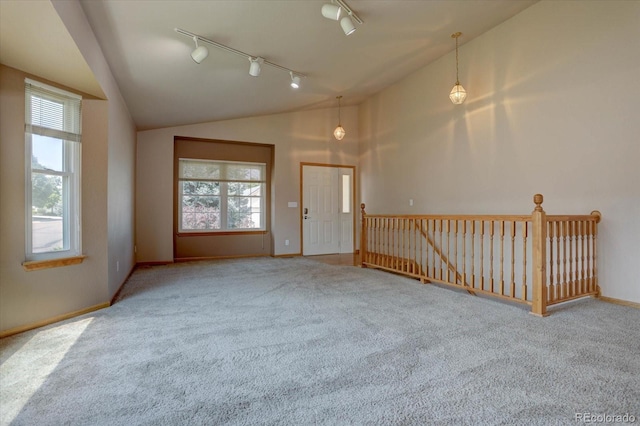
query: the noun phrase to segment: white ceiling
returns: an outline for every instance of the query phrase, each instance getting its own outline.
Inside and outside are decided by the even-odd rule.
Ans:
[[[336,106],[336,95],[343,95],[343,105],[354,105],[455,49],[452,33],[462,31],[461,45],[532,5],[536,0],[347,0],[348,4],[364,21],[351,36],[345,36],[337,22],[323,18],[320,12],[322,5],[331,0],[102,0],[80,0],[139,130],[307,109]],[[192,40],[173,31],[177,27],[305,74],[300,90],[290,89],[288,73],[265,65],[259,78],[248,76],[249,60],[208,45],[209,57],[199,65],[189,58],[194,45]],[[3,28],[2,51],[8,45],[17,44],[24,30],[6,36]],[[47,2],[0,0],[0,3],[43,3]],[[3,63],[29,72],[33,71],[6,61],[2,52]],[[56,81],[56,74],[46,72],[40,76]],[[455,81],[455,64],[452,62],[452,86]],[[2,26],[15,19],[2,17]],[[462,55],[459,66],[465,67]]]

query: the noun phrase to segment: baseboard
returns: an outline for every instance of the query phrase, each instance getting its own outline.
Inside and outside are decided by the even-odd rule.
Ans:
[[[175,258],[173,261],[177,263],[182,262],[198,261],[207,260],[233,259],[243,258],[264,257],[269,257],[269,254],[248,254],[246,255],[233,255],[219,256],[201,257]]]
[[[141,262],[137,262],[135,266],[138,267],[145,267],[160,266],[174,263],[173,259],[168,261],[157,261]]]
[[[296,257],[300,257],[303,255],[300,253],[292,253],[288,254],[284,254],[272,255],[272,257],[277,258],[287,258]]]
[[[110,301],[110,306],[114,304],[119,295],[127,282],[137,267],[137,264],[134,264],[134,265],[129,272],[127,276],[124,280],[120,285],[119,287],[112,297]]]
[[[31,330],[69,319],[75,317],[109,307],[111,304],[108,302],[103,303],[86,308],[61,315],[34,323],[13,328],[0,332],[0,339],[27,331]]]
[[[598,299],[599,299],[606,302],[615,304],[620,305],[632,307],[638,309],[640,309],[640,303],[633,302],[620,299],[612,298],[611,297],[599,296]]]

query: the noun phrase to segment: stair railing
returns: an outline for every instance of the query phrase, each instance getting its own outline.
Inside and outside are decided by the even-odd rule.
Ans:
[[[531,306],[532,315],[546,316],[548,306],[581,297],[599,295],[599,288],[597,278],[597,228],[601,215],[596,210],[589,215],[547,215],[542,208],[543,196],[537,193],[534,197],[535,208],[531,215],[371,215],[366,213],[365,205],[361,204],[362,221],[361,238],[361,266],[381,269],[420,279],[423,283],[434,282],[462,288],[473,294],[483,294]]]

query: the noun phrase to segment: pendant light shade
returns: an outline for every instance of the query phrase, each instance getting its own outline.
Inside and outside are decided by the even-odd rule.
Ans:
[[[335,138],[339,141],[343,139],[346,134],[346,132],[342,126],[341,125],[341,118],[340,114],[341,104],[341,100],[342,96],[337,96],[338,102],[338,107],[339,123],[333,133]]]
[[[462,104],[466,98],[466,90],[458,82],[452,89],[449,96],[450,99],[453,104]]]
[[[467,95],[466,91],[460,83],[458,76],[458,38],[463,34],[460,32],[456,32],[450,37],[455,38],[456,42],[456,82],[450,93],[449,97],[452,103],[458,105],[463,103]]]

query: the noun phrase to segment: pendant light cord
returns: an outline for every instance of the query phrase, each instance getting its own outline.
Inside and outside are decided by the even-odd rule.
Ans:
[[[459,32],[456,33],[451,36],[454,38],[455,38],[456,44],[456,85],[457,85],[461,84],[459,82],[458,63],[458,37],[461,35],[463,35]]]
[[[339,126],[341,126],[341,100],[342,96],[337,96],[337,97],[339,104]]]

